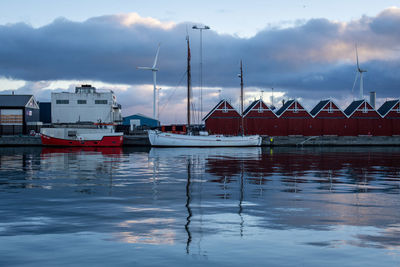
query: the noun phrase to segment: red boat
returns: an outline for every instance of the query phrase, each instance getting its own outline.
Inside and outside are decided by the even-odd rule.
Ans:
[[[117,147],[122,146],[123,138],[123,133],[118,132],[114,132],[113,128],[41,128],[41,136],[42,144],[46,146],[64,146],[87,147]]]

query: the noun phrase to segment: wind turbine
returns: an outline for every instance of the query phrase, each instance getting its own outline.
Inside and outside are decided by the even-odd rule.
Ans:
[[[357,69],[359,73],[360,77],[360,99],[363,99],[363,73],[368,71],[366,70],[361,69],[359,65],[358,53],[357,44],[356,46],[356,55],[357,65]]]
[[[146,70],[151,70],[153,74],[153,83],[154,87],[153,92],[153,118],[157,119],[158,121],[158,115],[156,118],[156,96],[157,92],[156,81],[156,74],[158,70],[157,66],[156,68],[157,63],[160,46],[160,44],[159,43],[157,50],[153,65],[152,67],[137,67],[137,69]]]

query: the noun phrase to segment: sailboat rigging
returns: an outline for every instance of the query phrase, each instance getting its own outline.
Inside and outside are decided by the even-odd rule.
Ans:
[[[262,141],[260,135],[244,136],[243,125],[242,121],[242,135],[240,136],[207,135],[194,135],[190,130],[191,120],[190,116],[191,108],[190,110],[191,100],[191,69],[190,62],[191,58],[189,36],[186,37],[187,43],[187,134],[176,134],[161,132],[157,130],[149,130],[148,135],[151,146],[168,147],[233,147],[260,146]],[[241,117],[243,118],[243,107]]]

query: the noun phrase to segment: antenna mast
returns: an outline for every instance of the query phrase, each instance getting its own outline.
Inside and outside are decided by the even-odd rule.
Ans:
[[[241,118],[241,129],[242,137],[244,134],[244,130],[243,115],[244,110],[243,103],[244,96],[243,87],[244,83],[243,82],[243,76],[242,59],[240,62],[240,72],[239,76],[241,80],[240,84],[241,88],[240,100],[241,100],[240,112]]]

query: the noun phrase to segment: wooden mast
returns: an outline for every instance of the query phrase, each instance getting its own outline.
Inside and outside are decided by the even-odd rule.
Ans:
[[[190,47],[189,38],[188,34],[186,38],[187,42],[187,133],[189,133],[190,124],[191,124],[190,120],[191,116],[190,115],[191,89],[191,71],[190,62],[191,58]]]
[[[240,74],[241,84],[240,82],[241,88],[241,95],[240,93],[241,107],[240,111],[241,119],[241,133],[243,137],[244,135],[244,128],[243,117],[244,113],[243,100],[244,96],[243,87],[243,74],[242,63],[242,59],[240,62]]]

